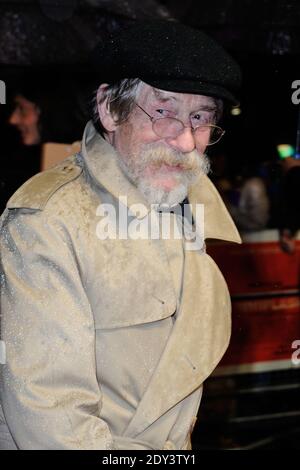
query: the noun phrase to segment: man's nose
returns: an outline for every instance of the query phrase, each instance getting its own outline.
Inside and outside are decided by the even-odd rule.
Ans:
[[[8,123],[11,125],[18,125],[20,120],[19,119],[19,114],[16,110],[12,112],[8,119]]]
[[[194,136],[191,128],[189,127],[185,127],[179,135],[175,138],[173,138],[167,139],[169,145],[183,153],[186,153],[191,152],[196,148]]]

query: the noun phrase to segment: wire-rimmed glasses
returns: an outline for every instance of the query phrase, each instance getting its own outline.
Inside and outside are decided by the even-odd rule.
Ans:
[[[185,126],[183,122],[176,118],[170,117],[160,117],[156,118],[147,113],[139,104],[135,103],[137,107],[143,111],[147,115],[151,121],[153,130],[156,135],[162,138],[175,138],[182,133],[185,127],[190,127],[193,133],[196,142],[198,140],[202,142],[204,137],[207,137],[208,142],[207,145],[214,145],[221,139],[225,132],[221,127],[211,124],[200,124],[195,127],[189,126]]]

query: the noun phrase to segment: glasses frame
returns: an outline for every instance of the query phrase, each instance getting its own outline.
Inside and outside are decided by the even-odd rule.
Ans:
[[[218,126],[211,124],[201,124],[195,128],[191,126],[187,126],[180,120],[176,118],[170,117],[172,118],[162,117],[158,117],[156,118],[152,116],[137,103],[135,101],[135,105],[146,114],[149,118],[152,124],[152,128],[154,133],[159,137],[163,137],[157,134],[154,129],[153,126],[156,121],[163,119],[173,119],[181,123],[183,127],[183,129],[186,128],[190,128],[193,133],[200,127],[209,127],[213,129],[219,129],[221,130],[221,134],[219,138],[214,142],[212,143],[208,143],[207,146],[215,145],[215,144],[219,142],[224,135],[225,134],[225,130]]]

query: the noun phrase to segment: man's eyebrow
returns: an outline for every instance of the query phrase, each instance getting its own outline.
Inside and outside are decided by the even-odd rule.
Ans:
[[[156,89],[153,89],[155,95],[157,99],[158,99],[163,102],[172,101],[170,100],[177,101],[176,97],[171,95],[171,96],[166,95],[160,91]]]
[[[178,102],[176,96],[162,94],[164,93],[156,89],[153,89],[155,94],[156,98],[163,102],[173,101]],[[194,112],[201,111],[214,112],[217,110],[217,106],[215,105],[198,105],[200,106],[196,108],[195,111],[192,111],[191,114]]]
[[[202,111],[215,112],[217,109],[217,107],[213,105],[200,105],[197,109],[197,111]]]

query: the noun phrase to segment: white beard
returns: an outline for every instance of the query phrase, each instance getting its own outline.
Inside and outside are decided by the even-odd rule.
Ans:
[[[125,158],[118,154],[118,161],[121,168],[125,174],[135,185],[144,196],[149,204],[169,206],[170,207],[178,204],[184,200],[187,196],[190,186],[193,185],[200,176],[209,172],[210,168],[210,163],[207,156],[196,151],[184,154],[173,149],[170,149],[161,144],[147,144],[138,152]],[[182,165],[183,169],[174,176],[178,182],[176,186],[169,190],[153,185],[152,180],[154,180],[145,174],[145,169],[151,164],[155,166],[158,170],[163,163],[170,165]]]
[[[156,205],[160,206],[162,205],[171,207],[176,205],[182,201],[187,197],[188,191],[188,187],[182,183],[177,185],[175,188],[168,191],[161,188],[157,188],[152,186],[149,180],[140,180],[137,186],[138,188],[150,205]]]

